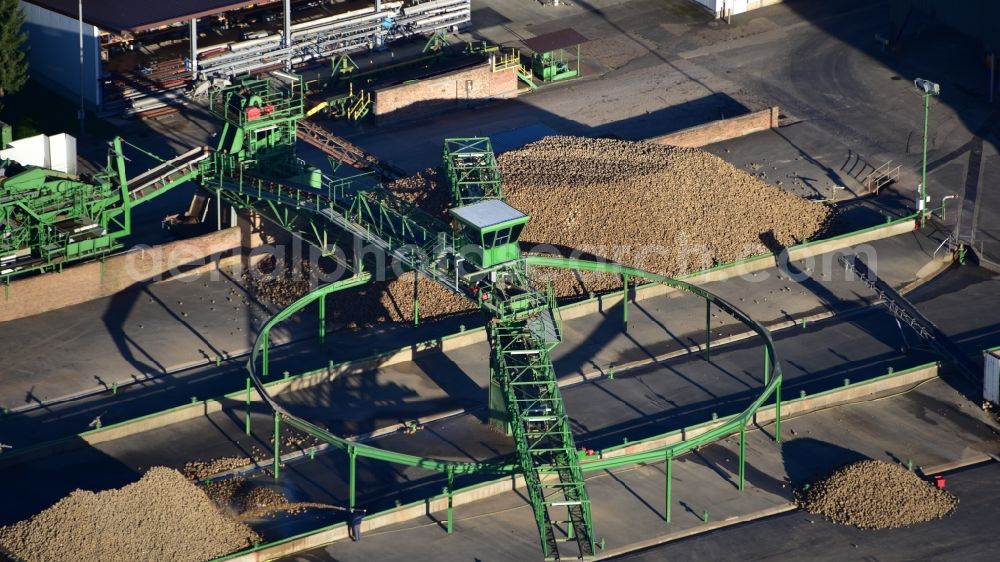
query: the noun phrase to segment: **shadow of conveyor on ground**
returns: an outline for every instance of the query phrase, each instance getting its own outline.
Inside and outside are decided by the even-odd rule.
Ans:
[[[835,444],[809,437],[786,439],[781,444],[781,453],[786,475],[795,489],[824,477],[834,470],[844,465],[870,458],[858,452]]]

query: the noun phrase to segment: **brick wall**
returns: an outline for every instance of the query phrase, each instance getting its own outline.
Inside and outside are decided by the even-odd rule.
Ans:
[[[647,142],[686,147],[700,147],[710,144],[748,135],[752,133],[778,127],[779,107],[775,107],[732,118],[714,121],[651,139]]]
[[[450,108],[461,107],[468,103],[480,103],[487,100],[513,97],[517,95],[517,78],[513,68],[493,73],[490,63],[485,63],[473,67],[462,69],[431,78],[401,84],[379,89],[374,92],[374,113],[380,124],[402,120],[424,114],[442,111]],[[467,89],[467,84],[471,80],[471,89]]]
[[[99,261],[70,265],[60,272],[51,272],[12,281],[0,298],[0,321],[8,321],[86,302],[111,295],[135,286],[203,272],[238,263],[245,258],[242,248],[249,248],[260,244],[259,226],[252,226],[241,218],[241,225],[196,237],[145,249],[135,249]]]

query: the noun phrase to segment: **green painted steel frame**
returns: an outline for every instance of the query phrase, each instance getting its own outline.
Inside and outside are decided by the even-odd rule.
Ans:
[[[708,291],[685,282],[618,264],[557,257],[530,256],[525,259],[525,265],[603,272],[644,279],[686,291],[705,299],[742,322],[758,334],[764,341],[766,385],[763,392],[741,413],[733,416],[719,426],[680,442],[635,453],[579,462],[582,471],[600,471],[640,463],[649,463],[672,459],[693,449],[736,433],[742,433],[759,408],[773,395],[776,402],[775,439],[780,441],[780,392],[782,377],[770,332],[726,300]],[[519,466],[513,463],[499,462],[474,463],[449,461],[390,451],[339,437],[311,423],[293,416],[271,398],[258,374],[257,363],[266,352],[270,332],[274,327],[315,301],[333,292],[362,285],[371,280],[370,274],[362,274],[352,278],[320,287],[299,299],[267,321],[262,327],[254,343],[247,367],[250,379],[262,398],[274,412],[276,428],[282,418],[289,425],[349,453],[352,463],[356,456],[435,471],[443,472],[453,478],[455,474],[481,474],[506,475],[518,472]],[[741,447],[740,465],[743,466],[745,449]],[[350,494],[352,501],[355,494],[353,479]],[[667,482],[668,502],[672,484]],[[266,358],[263,369],[266,374]]]
[[[443,162],[454,206],[467,205],[483,199],[503,199],[500,173],[490,139],[486,137],[472,137],[470,138],[449,138],[444,140]]]
[[[120,239],[131,235],[131,208],[149,201],[198,176],[201,168],[193,164],[179,164],[174,168],[164,168],[162,177],[148,188],[131,191],[126,176],[123,143],[164,164],[162,158],[116,136],[111,143],[105,168],[88,181],[61,172],[34,167],[3,180],[0,192],[4,201],[0,205],[0,224],[4,225],[4,236],[0,243],[0,253],[5,257],[26,248],[38,259],[23,266],[11,265],[8,272],[0,275],[0,280],[6,281],[32,271],[60,269],[65,263],[102,257],[121,248]],[[64,224],[76,221],[93,225],[84,233],[76,233]],[[12,224],[21,224],[16,230],[8,226]]]

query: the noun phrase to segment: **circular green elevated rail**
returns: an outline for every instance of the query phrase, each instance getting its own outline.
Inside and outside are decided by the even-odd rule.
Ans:
[[[525,258],[525,264],[533,266],[608,273],[643,279],[697,295],[739,320],[762,338],[764,350],[764,387],[761,393],[744,411],[731,417],[716,427],[682,441],[634,453],[592,460],[581,459],[581,468],[586,471],[603,470],[637,463],[662,461],[736,433],[743,434],[745,427],[769,398],[775,396],[775,439],[780,441],[780,411],[782,375],[769,331],[725,299],[697,286],[671,278],[619,264],[558,257],[530,256]],[[247,367],[249,377],[261,397],[274,412],[276,428],[280,420],[322,441],[348,452],[353,465],[355,456],[447,473],[450,477],[457,474],[507,475],[519,471],[516,463],[492,462],[461,462],[430,458],[392,451],[346,439],[291,414],[269,395],[256,366],[260,358],[266,364],[270,330],[310,304],[332,293],[365,284],[371,280],[371,274],[366,273],[320,287],[303,296],[268,320],[262,327],[254,343]],[[276,439],[275,472],[277,477],[279,458]],[[354,490],[352,476],[351,501],[353,506]]]

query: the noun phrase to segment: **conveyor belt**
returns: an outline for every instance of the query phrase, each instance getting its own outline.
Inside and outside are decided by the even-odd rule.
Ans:
[[[303,119],[298,122],[297,138],[315,147],[327,155],[343,163],[360,170],[371,170],[376,172],[385,180],[397,179],[406,176],[405,172],[386,162],[381,161],[376,157],[342,138],[331,133],[319,125]]]
[[[209,156],[209,152],[203,148],[194,148],[139,175],[127,181],[127,186],[130,197],[133,202],[145,201],[154,197],[163,191],[173,187],[179,183],[192,179],[198,175],[198,164]]]
[[[865,285],[872,289],[895,317],[912,328],[916,334],[931,345],[942,355],[948,359],[964,374],[978,381],[979,377],[979,369],[954,343],[950,338],[927,318],[909,301],[881,279],[856,255],[843,255],[838,259],[847,269],[853,271]]]

